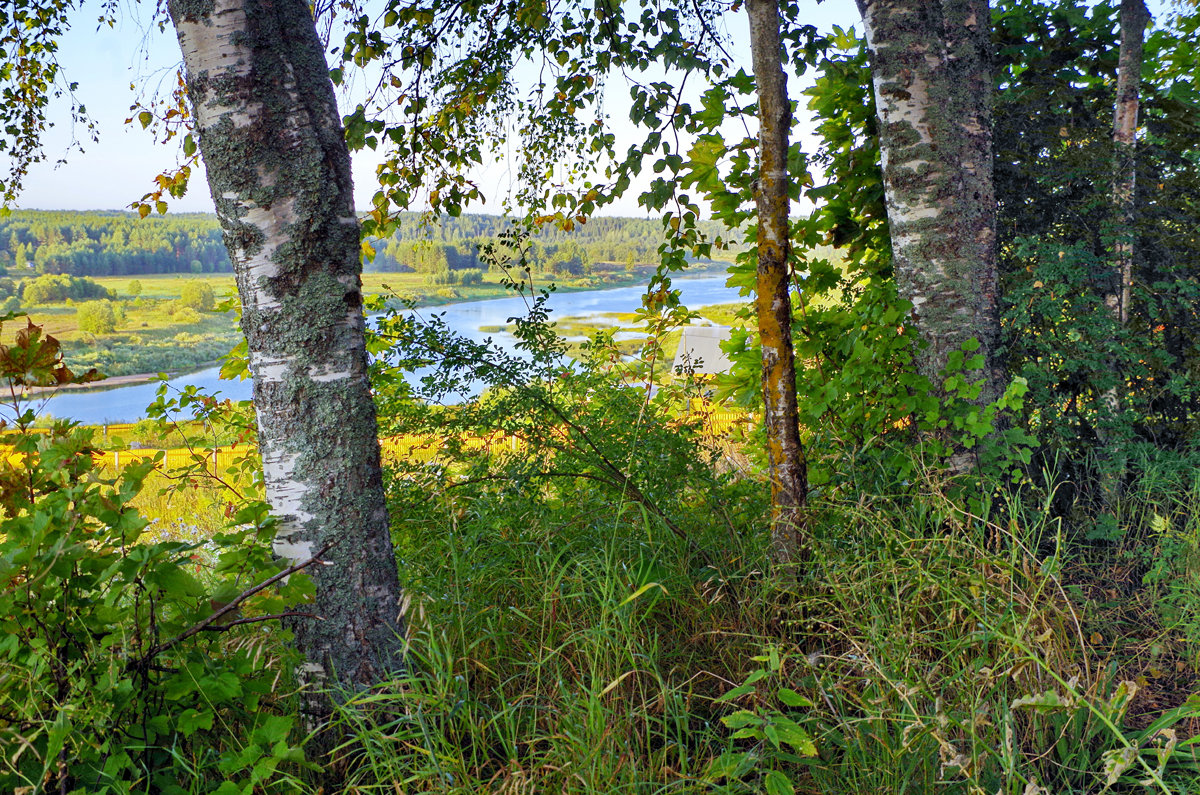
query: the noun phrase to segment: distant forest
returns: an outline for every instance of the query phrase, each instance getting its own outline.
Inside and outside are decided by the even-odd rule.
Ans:
[[[80,276],[115,276],[172,273],[226,273],[232,271],[214,214],[172,214],[139,219],[136,214],[113,211],[15,211],[0,220],[0,264],[10,275],[57,274]],[[375,258],[365,265],[371,271],[421,271],[435,284],[451,271],[484,270],[498,265],[480,257],[481,245],[486,250],[510,224],[500,216],[474,215],[443,219],[439,225],[424,225],[415,213],[402,218],[396,235],[385,241],[374,241]],[[663,227],[658,220],[598,217],[567,232],[548,226],[526,244],[526,261],[535,271],[566,275],[583,275],[598,267],[607,270],[658,261],[658,248],[663,240]],[[501,261],[515,252],[498,250]]]

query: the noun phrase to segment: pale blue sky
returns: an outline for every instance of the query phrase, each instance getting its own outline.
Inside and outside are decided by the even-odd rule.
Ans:
[[[138,125],[127,126],[123,123],[137,94],[129,89],[132,82],[143,93],[159,88],[170,89],[180,54],[171,28],[161,34],[148,18],[154,4],[127,2],[114,29],[95,27],[99,8],[96,0],[86,0],[77,22],[62,43],[60,59],[67,79],[80,83],[77,96],[100,126],[100,142],[84,142],[84,152],[67,151],[72,134],[65,102],[51,112],[56,125],[45,137],[47,161],[33,167],[17,206],[32,209],[124,209],[151,189],[154,175],[173,166],[179,153],[175,143],[160,145]],[[860,24],[854,0],[808,0],[812,15],[810,21],[823,29]],[[504,163],[481,170],[474,175],[488,200],[470,211],[500,213],[500,204],[514,177]],[[636,139],[634,130],[623,136],[618,121],[627,117],[627,88],[615,83],[609,85],[607,110],[617,129],[619,152]],[[374,190],[374,161],[364,152],[355,157],[356,207],[365,209]],[[195,172],[187,198],[171,202],[174,211],[213,211],[203,174]],[[748,59],[748,40],[744,14],[735,14],[728,20],[736,55]],[[631,190],[626,199],[607,211],[611,214],[644,215],[636,203],[637,190]],[[789,91],[796,97],[808,81],[790,79]],[[1151,9],[1161,15],[1163,0],[1150,0]],[[65,153],[66,165],[53,165]],[[806,148],[812,150],[814,143],[809,136]]]
[[[136,95],[129,89],[132,82],[141,89],[169,88],[181,56],[171,28],[161,34],[149,21],[152,3],[126,3],[115,29],[95,28],[99,7],[95,0],[86,0],[78,21],[62,42],[60,59],[66,79],[80,83],[77,95],[101,129],[99,143],[84,141],[84,152],[67,151],[73,135],[65,102],[51,112],[55,127],[45,135],[47,161],[33,167],[17,206],[30,209],[124,209],[151,189],[154,176],[176,163],[176,144],[160,145],[138,125],[123,124]],[[502,163],[474,175],[489,200],[471,211],[501,213],[500,202],[515,177]],[[857,24],[859,17],[852,0],[827,0],[819,5],[812,0],[812,22],[822,27]],[[356,207],[365,209],[373,192],[374,161],[364,152],[355,157]],[[202,173],[194,173],[188,196],[171,204],[174,211],[213,211]],[[616,121],[627,117],[627,89],[614,83],[609,88],[609,115]],[[743,14],[735,14],[730,21],[730,32],[736,45],[735,54],[748,57],[748,41]],[[630,191],[629,198],[609,212],[626,215],[645,214],[636,205],[636,191]],[[619,151],[634,140],[632,132],[622,144],[619,131]],[[793,95],[800,90],[799,80],[789,81]],[[66,165],[54,165],[65,153]]]

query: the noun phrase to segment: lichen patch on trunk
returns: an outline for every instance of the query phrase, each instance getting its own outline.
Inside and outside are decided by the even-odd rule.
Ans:
[[[349,159],[322,50],[305,0],[170,0],[169,9],[184,55],[187,85],[210,186],[238,282],[251,366],[266,496],[280,522],[275,552],[293,564],[328,549],[321,564],[308,569],[316,584],[316,599],[307,609],[319,619],[297,618],[290,625],[307,661],[300,671],[318,679],[335,670],[343,686],[371,686],[402,664],[397,607],[400,594],[384,496],[375,415],[367,379],[360,281],[360,246],[353,206]]]

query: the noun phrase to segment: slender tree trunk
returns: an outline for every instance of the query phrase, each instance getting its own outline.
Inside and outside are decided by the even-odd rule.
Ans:
[[[971,339],[978,339],[985,363],[982,401],[992,400],[1002,393],[1003,373],[995,354],[999,329],[996,242],[996,208],[992,178],[991,81],[989,65],[989,12],[987,0],[856,0],[865,24],[880,131],[883,173],[896,278],[900,295],[912,303],[912,318],[926,347],[918,354],[918,370],[937,386],[949,354]]]
[[[1135,233],[1136,133],[1138,122],[1140,79],[1143,60],[1144,30],[1151,17],[1143,0],[1122,0],[1120,8],[1120,43],[1113,127],[1114,168],[1113,199],[1115,220],[1114,264],[1112,278],[1113,288],[1105,295],[1105,305],[1122,326],[1127,324],[1130,312]],[[1124,380],[1121,364],[1111,362],[1112,369],[1119,377],[1118,385],[1105,391],[1101,400],[1106,417],[1101,418],[1097,432],[1104,447],[1100,469],[1100,492],[1106,508],[1112,511],[1119,496],[1126,469],[1126,456],[1120,442],[1121,430],[1118,425],[1122,398],[1119,384]]]
[[[323,564],[308,568],[316,583],[315,619],[299,619],[291,626],[306,661],[298,673],[303,682],[358,687],[377,683],[401,666],[398,608],[400,593],[384,498],[375,412],[368,386],[360,282],[359,226],[353,210],[350,164],[327,68],[308,4],[302,0],[170,0],[168,7],[183,51],[187,86],[212,195],[235,271],[243,308],[242,327],[248,342],[267,498],[280,522],[274,550],[284,560],[296,563],[320,554]]]
[[[769,472],[772,494],[772,557],[778,564],[798,560],[803,548],[804,509],[807,493],[806,461],[799,433],[795,366],[791,327],[790,282],[788,260],[790,247],[787,157],[791,120],[791,112],[783,69],[778,0],[748,0],[752,56],[759,103],[760,135],[760,167],[755,195],[758,211],[756,312],[763,356],[762,373]]]
[[[1136,131],[1138,124],[1140,77],[1143,62],[1144,32],[1151,17],[1143,0],[1122,0],[1120,10],[1120,40],[1119,63],[1114,111],[1113,137],[1115,158],[1113,197],[1118,216],[1117,239],[1115,246],[1115,268],[1119,286],[1118,290],[1106,297],[1106,302],[1122,325],[1126,324],[1129,316],[1134,248],[1134,214],[1136,175]]]

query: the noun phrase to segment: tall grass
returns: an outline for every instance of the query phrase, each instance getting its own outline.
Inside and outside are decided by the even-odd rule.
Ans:
[[[1123,792],[1200,793],[1200,767],[1190,742],[1200,719],[1200,700],[1164,690],[1140,663],[1144,648],[1158,643],[1154,664],[1172,672],[1189,668],[1200,603],[1195,594],[1200,482],[1184,463],[1147,461],[1117,508],[1118,539],[1081,547],[1081,517],[1052,518],[1051,501],[1020,494],[971,516],[933,475],[912,484],[873,483],[821,494],[810,508],[810,555],[795,577],[773,577],[767,559],[767,491],[742,467],[698,485],[674,507],[681,540],[635,503],[622,503],[589,480],[465,481],[443,471],[436,477],[397,476],[389,483],[395,541],[404,583],[409,669],[371,691],[341,694],[331,779],[348,793],[634,793],[767,791],[766,771],[784,771],[803,793],[1000,793],[1004,795]],[[159,533],[190,542],[225,527],[229,496],[198,478],[182,490],[163,489],[177,482],[155,474],[137,503]],[[778,707],[764,687],[734,689],[747,681],[795,691],[804,699],[790,713],[814,740],[816,755],[805,758],[765,736],[739,736],[728,720],[736,712],[770,717]],[[1101,605],[1093,597],[1118,568],[1130,573]],[[1122,611],[1133,606],[1147,625],[1131,629]],[[246,740],[231,726],[230,748]]]
[[[705,567],[669,536],[655,534],[639,515],[606,504],[582,482],[553,495],[482,490],[405,506],[397,537],[406,580],[411,670],[392,684],[347,699],[339,717],[349,737],[338,753],[352,792],[752,792],[763,784],[755,775],[721,776],[723,753],[750,750],[761,766],[785,766],[804,792],[1100,793],[1111,775],[1116,791],[1188,792],[1192,756],[1175,749],[1158,764],[1167,736],[1123,728],[1132,689],[1099,660],[1062,576],[1061,531],[1039,511],[997,524],[965,515],[935,489],[885,499],[820,506],[814,518],[813,555],[796,584],[783,588],[766,572],[764,517],[758,512],[734,533],[713,525],[698,530],[698,544],[720,563]],[[754,673],[754,656],[768,645],[784,652],[783,682],[814,702],[802,717],[819,750],[816,759],[787,761],[771,744],[736,739],[720,720],[734,709],[763,710],[761,695],[719,702],[719,697]],[[1168,716],[1168,729],[1191,713]]]
[[[400,545],[409,596],[410,674],[393,685],[348,701],[342,718],[359,736],[343,750],[354,790],[454,792],[502,791],[621,792],[701,781],[706,765],[726,748],[711,705],[755,646],[748,605],[721,591],[739,578],[744,563],[723,574],[690,563],[687,549],[664,536],[651,545],[641,512],[615,511],[582,485],[572,493],[572,511],[549,516],[524,494],[491,500],[457,496],[458,510],[438,506],[404,520]],[[367,727],[380,714],[386,716],[382,729]]]

